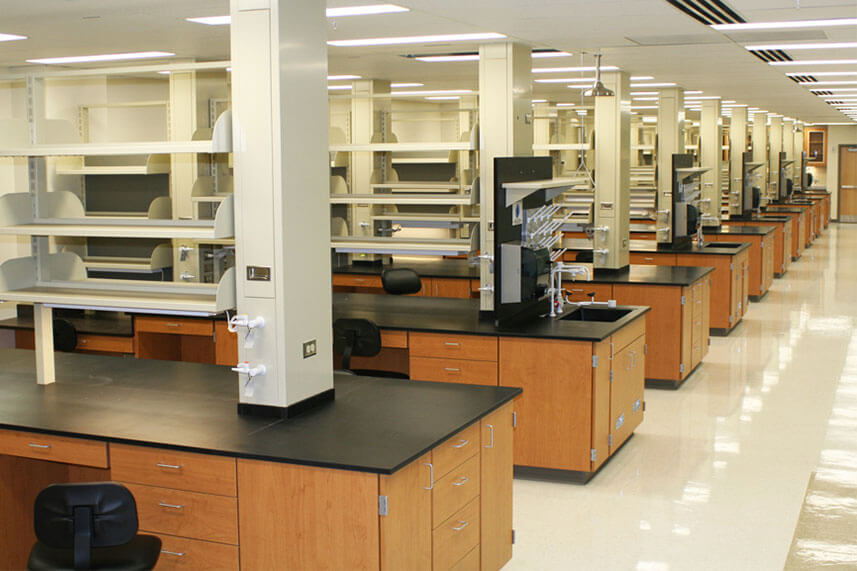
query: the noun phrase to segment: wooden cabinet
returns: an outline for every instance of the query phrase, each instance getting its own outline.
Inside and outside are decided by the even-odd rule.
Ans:
[[[215,362],[214,324],[211,319],[200,319],[146,316],[135,316],[134,321],[135,336],[134,341],[136,358],[154,359],[209,363]]]
[[[423,288],[425,291],[423,295],[432,297],[451,298],[471,298],[471,288],[470,279],[448,278],[431,278],[429,279],[423,279]]]
[[[804,149],[806,152],[806,161],[808,166],[826,166],[827,160],[826,152],[827,132],[827,127],[806,127],[804,133]]]
[[[29,458],[40,460],[100,468],[108,467],[107,447],[106,443],[74,438],[70,438],[51,435],[9,430],[0,430],[0,455],[5,455]]]
[[[669,253],[645,252],[631,252],[629,255],[630,264],[653,265],[667,265],[672,266],[677,265],[676,260],[676,255]]]
[[[409,362],[410,378],[415,380],[490,385],[498,385],[497,337],[491,336],[439,334],[410,332],[409,337]]]
[[[678,254],[677,259],[678,265],[687,266],[707,266],[716,268],[710,276],[711,281],[710,294],[710,329],[718,334],[726,334],[739,322],[744,313],[746,305],[746,289],[749,284],[749,253],[745,251],[731,255]]]
[[[563,284],[568,293],[568,299],[573,302],[589,301],[594,297],[594,301],[607,301],[613,298],[613,284],[600,284],[585,282],[564,281]]]
[[[468,277],[455,278],[421,277],[422,286],[420,292],[412,295],[432,297],[453,298],[465,298],[478,297],[479,280],[475,280]],[[374,275],[344,274],[333,274],[333,291],[340,293],[366,293],[385,294],[380,276]]]
[[[132,337],[78,333],[78,345],[74,352],[101,354],[134,354],[134,342]],[[30,329],[26,330],[19,329],[15,331],[15,344],[16,348],[33,350],[35,346],[34,332]]]
[[[235,366],[238,362],[238,338],[237,333],[229,332],[226,320],[219,320],[214,323],[215,364],[229,366]]]
[[[413,332],[408,335],[411,356],[449,358],[488,361],[497,361],[498,342],[496,336],[486,336],[467,334],[421,333]]]
[[[485,570],[499,569],[512,558],[513,532],[513,451],[514,405],[509,403],[482,419],[481,428],[480,478],[482,506],[480,522],[481,530],[481,548],[476,558],[476,570],[480,567]],[[460,569],[473,568],[472,557],[468,554],[453,568]]]

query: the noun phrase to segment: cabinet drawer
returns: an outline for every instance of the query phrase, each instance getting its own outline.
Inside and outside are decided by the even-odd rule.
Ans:
[[[167,535],[158,535],[162,542],[161,554],[155,569],[159,571],[182,570],[194,571],[202,569],[215,571],[237,571],[239,567],[239,552],[238,547],[234,546]]]
[[[84,334],[78,334],[78,341],[77,350],[106,352],[117,353],[134,353],[133,337],[124,337]]]
[[[615,355],[646,332],[645,324],[646,322],[645,316],[638,318],[613,335],[611,341],[613,344],[612,350]]]
[[[480,527],[479,508],[479,499],[478,497],[445,521],[433,531],[433,569],[437,571],[450,569],[479,544],[479,531]]]
[[[452,470],[469,458],[479,452],[480,435],[479,430],[480,423],[476,423],[458,433],[432,450],[432,462],[434,469],[435,482],[441,479]]]
[[[112,464],[111,475],[114,480],[133,483],[228,496],[236,496],[236,459],[217,456],[189,453],[156,448],[150,448],[121,445],[111,445],[110,451]]]
[[[480,549],[478,546],[473,549],[458,562],[451,567],[450,571],[480,571]]]
[[[235,498],[132,484],[123,482],[134,495],[137,505],[140,530],[145,531],[237,545],[238,541],[237,522],[237,502]]]
[[[78,465],[105,468],[109,467],[106,443],[101,442],[20,431],[0,430],[0,454]]]
[[[381,346],[387,348],[408,348],[408,331],[386,330],[380,330],[381,338]]]
[[[421,357],[412,357],[410,361],[410,377],[415,380],[487,385],[497,386],[498,382],[498,366],[496,362],[486,361],[475,361]]]
[[[435,357],[491,361],[497,361],[497,338],[492,336],[466,335],[451,335],[427,333],[410,333],[409,339],[410,349],[410,355],[417,357]]]
[[[184,319],[180,318],[140,317],[134,317],[134,327],[136,332],[167,333],[188,335],[209,336],[213,336],[213,321],[209,320]]]
[[[631,252],[629,255],[629,260],[631,264],[656,265],[676,265],[676,254],[670,254],[647,253],[641,252]]]
[[[376,288],[382,288],[382,282],[380,276],[360,275],[333,274],[333,286],[357,287]]]
[[[432,494],[432,510],[433,528],[437,527],[475,498],[480,495],[480,471],[479,456],[475,455],[451,471],[445,476],[436,482]]]

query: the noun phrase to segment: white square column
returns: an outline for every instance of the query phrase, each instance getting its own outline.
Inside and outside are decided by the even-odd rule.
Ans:
[[[793,134],[793,153],[795,164],[793,171],[794,189],[803,189],[803,181],[801,178],[802,158],[802,154],[804,150],[804,127],[802,122],[796,121]]]
[[[658,215],[656,236],[658,243],[672,243],[672,155],[685,152],[685,130],[684,89],[676,87],[659,90],[657,134],[657,205]]]
[[[721,103],[720,99],[702,100],[702,107],[700,125],[700,166],[711,169],[707,172],[702,174],[701,180],[702,184],[700,211],[703,225],[717,225],[720,220],[722,148],[722,130]]]
[[[325,3],[321,0],[231,0],[231,19],[236,262],[237,311],[258,325],[261,317],[265,325],[251,330],[246,326],[239,327],[239,360],[247,364],[237,378],[240,399],[239,412],[285,417],[312,403],[333,397],[328,134],[327,60]]]
[[[784,143],[783,120],[781,116],[775,116],[770,116],[769,135],[769,163],[768,167],[769,177],[769,186],[770,200],[777,200],[779,196],[779,153],[784,150]]]
[[[743,154],[747,149],[747,135],[748,113],[746,107],[733,107],[729,128],[730,166],[730,181],[729,214],[738,216],[743,214]]]
[[[492,254],[494,250],[494,157],[533,156],[532,67],[531,50],[529,46],[513,43],[498,43],[480,46],[479,75],[479,93],[480,209],[480,249],[482,254]],[[480,310],[492,312],[494,278],[491,261],[482,258],[480,268],[481,287]]]
[[[630,195],[630,147],[631,113],[630,76],[622,71],[603,74],[602,80],[606,88],[613,91],[614,95],[595,97],[595,203],[593,257],[595,270],[616,270],[626,268],[629,263]]]
[[[760,162],[765,164],[756,171],[760,174],[764,187],[760,189],[762,199],[768,198],[768,176],[767,172],[768,164],[768,129],[767,122],[768,116],[766,112],[757,112],[753,114],[752,137],[753,162]]]

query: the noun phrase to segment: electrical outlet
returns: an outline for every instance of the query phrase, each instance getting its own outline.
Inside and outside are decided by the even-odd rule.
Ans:
[[[303,343],[303,359],[309,358],[317,354],[317,341],[318,340],[314,339]]]

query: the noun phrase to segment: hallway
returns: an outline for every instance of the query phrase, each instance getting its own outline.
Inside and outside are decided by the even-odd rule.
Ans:
[[[678,391],[646,389],[646,419],[621,452],[586,486],[517,479],[515,483],[516,554],[506,569],[620,569],[661,571],[690,569],[775,570],[785,565],[812,473],[816,480],[807,505],[816,508],[803,516],[789,568],[806,569],[812,559],[857,563],[857,349],[857,336],[852,335],[857,317],[857,225],[831,224],[760,303],[753,303],[742,324],[727,338],[713,337],[705,362]],[[817,529],[819,511],[836,519],[836,526]],[[851,544],[837,543],[837,535]]]

